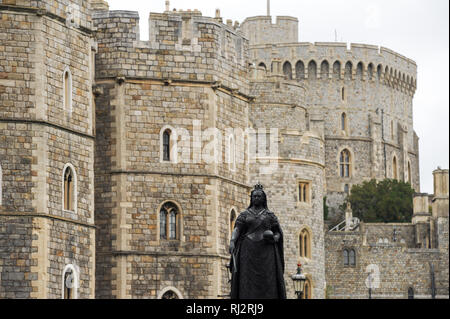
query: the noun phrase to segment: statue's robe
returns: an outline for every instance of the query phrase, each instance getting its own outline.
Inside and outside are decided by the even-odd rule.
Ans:
[[[250,207],[249,209],[241,213],[237,219],[235,225],[239,230],[240,235],[235,244],[235,249],[230,262],[232,273],[231,299],[286,299],[286,293],[284,277],[284,265],[283,234],[277,218],[273,213],[266,209],[256,215]],[[280,237],[276,243],[267,242],[263,237],[263,233],[270,229],[275,235],[279,233]]]

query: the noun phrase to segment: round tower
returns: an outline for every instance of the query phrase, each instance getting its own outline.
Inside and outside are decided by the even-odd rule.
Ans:
[[[321,136],[313,131],[308,111],[305,105],[306,89],[298,83],[285,81],[281,73],[268,76],[260,76],[262,70],[258,70],[251,83],[252,93],[256,98],[250,107],[249,118],[256,137],[250,145],[256,145],[256,149],[249,152],[255,151],[255,159],[250,166],[250,180],[262,183],[267,193],[269,208],[277,215],[284,233],[285,275],[287,286],[288,298],[295,298],[290,276],[296,272],[298,262],[302,263],[304,272],[307,276],[307,294],[309,298],[324,298],[325,284],[323,226],[323,192],[325,180],[324,167],[325,159],[324,142]],[[280,70],[279,61],[273,65],[276,70]]]

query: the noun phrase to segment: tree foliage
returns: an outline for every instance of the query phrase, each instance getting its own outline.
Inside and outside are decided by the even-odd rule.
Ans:
[[[383,223],[394,222],[400,223],[407,222],[411,222],[413,211],[413,197],[414,191],[409,183],[405,183],[400,181],[389,179],[378,182],[375,180],[367,181],[360,185],[354,185],[351,190],[351,193],[347,200],[350,202],[354,216],[365,222],[385,222]]]

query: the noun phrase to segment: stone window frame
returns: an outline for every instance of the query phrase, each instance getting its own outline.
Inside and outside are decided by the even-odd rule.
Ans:
[[[157,299],[162,299],[162,298],[165,294],[169,292],[173,292],[178,298],[179,299],[184,299],[183,295],[176,287],[170,286],[164,287],[166,288],[161,289],[157,296]]]
[[[348,118],[347,111],[346,113],[345,111],[341,113],[340,120],[340,125],[341,131],[344,136],[347,136],[348,134]]]
[[[337,172],[339,177],[347,180],[353,178],[354,172],[354,153],[351,147],[347,146],[342,146],[337,154]],[[346,150],[347,150],[349,154],[349,160],[347,164],[347,162],[341,163],[341,154]],[[343,165],[348,165],[348,176],[345,176],[345,169],[344,172],[343,177],[341,167]]]
[[[183,234],[184,232],[182,225],[183,225],[183,218],[184,214],[180,204],[174,200],[166,200],[161,203],[158,207],[157,214],[157,241],[158,243],[162,241],[167,242],[167,241],[176,242],[183,242],[184,240]],[[171,240],[170,235],[170,214],[167,214],[166,219],[165,225],[166,229],[166,238],[161,238],[161,211],[164,205],[169,203],[173,204],[176,208],[177,211],[176,216],[176,238]]]
[[[356,267],[357,263],[357,256],[355,248],[351,247],[344,247],[342,251],[343,262],[343,266],[345,267],[349,267],[353,268]],[[350,253],[353,252],[354,256],[353,257],[353,264],[351,261],[351,257]],[[347,256],[346,254],[347,252]]]
[[[178,136],[176,131],[172,126],[168,125],[166,125],[161,128],[160,133],[160,163],[178,163],[178,144],[177,146]],[[164,156],[164,136],[167,131],[169,131],[170,138],[169,141],[169,160],[166,160]]]
[[[285,61],[283,64],[283,74],[285,78],[285,80],[293,80],[293,76],[292,65],[290,62],[291,61]]]
[[[406,182],[410,183],[411,187],[412,185],[412,175],[411,162],[408,158],[407,163],[407,175]],[[0,203],[1,205],[1,200]]]
[[[392,179],[397,180],[399,180],[399,170],[398,159],[396,154],[393,154],[391,164],[391,173]]]
[[[78,299],[78,290],[80,286],[79,283],[80,274],[79,267],[73,264],[67,264],[64,268],[62,273],[61,294],[61,299]],[[66,298],[66,291],[67,293],[66,287],[67,289],[66,283],[67,277],[66,279],[66,274],[69,270],[72,272],[73,278],[72,282],[73,286],[72,297],[70,298]]]
[[[62,189],[62,195],[61,199],[62,203],[62,211],[65,212],[70,212],[75,213],[77,212],[78,196],[78,179],[75,167],[70,163],[66,163],[62,171],[62,186],[61,191]],[[72,210],[68,209],[66,209],[66,188],[65,177],[67,169],[70,169],[73,175],[73,187],[72,189],[73,195],[71,199],[73,205]]]
[[[310,274],[305,274],[306,278],[306,280],[303,294],[302,295],[302,299],[309,299],[313,299],[314,283]],[[307,296],[307,292],[308,290],[308,294]],[[308,295],[308,298],[307,297]]]
[[[69,115],[71,115],[73,110],[73,78],[72,73],[69,66],[66,66],[63,72],[62,79],[62,84],[63,92],[62,96],[63,100],[63,109],[69,113]],[[67,80],[66,78],[67,75]]]
[[[297,252],[300,259],[303,263],[313,260],[312,259],[313,254],[312,253],[313,233],[310,227],[303,225],[300,229],[297,234],[297,239],[298,247]],[[305,244],[305,239],[304,235],[307,235],[306,240],[306,253],[305,255],[305,250],[303,245]]]
[[[312,180],[298,179],[296,185],[296,193],[297,205],[304,205],[311,206],[312,204]],[[301,189],[305,189],[305,193],[302,192]],[[302,199],[303,196],[303,201]]]

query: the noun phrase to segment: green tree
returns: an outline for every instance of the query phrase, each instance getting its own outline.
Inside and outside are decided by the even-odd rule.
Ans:
[[[402,223],[411,222],[413,211],[413,197],[414,191],[409,183],[405,183],[400,181],[388,179],[378,182],[374,180],[364,182],[360,185],[354,185],[351,190],[351,195],[346,199],[350,202],[354,216],[365,222],[385,222],[383,223],[393,222]]]

